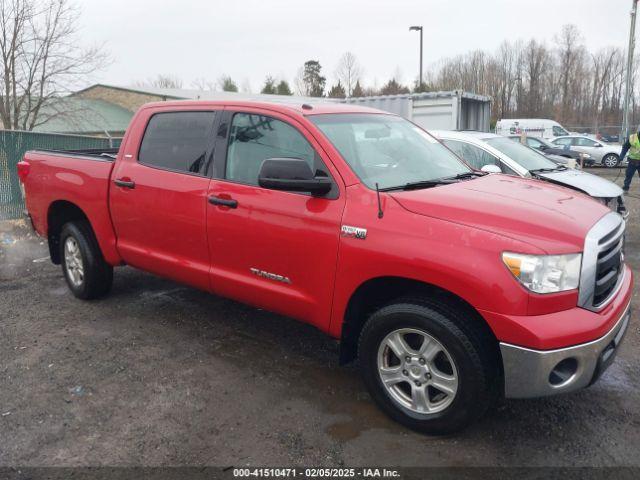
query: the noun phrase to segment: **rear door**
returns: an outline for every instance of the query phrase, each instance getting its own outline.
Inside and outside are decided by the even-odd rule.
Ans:
[[[240,111],[226,111],[219,130],[219,141],[216,146],[215,169],[209,192],[208,218],[209,248],[212,253],[211,284],[216,293],[313,323],[321,328],[328,328],[337,258],[342,213],[345,202],[345,190],[339,175],[318,143],[306,128],[294,119],[278,113],[256,109],[244,109]],[[316,174],[329,176],[333,181],[332,191],[324,197],[314,197],[309,194],[264,189],[257,184],[261,164],[266,158],[301,158],[308,162]]]
[[[209,268],[210,262],[206,226],[207,195],[210,179],[207,172],[212,153],[216,115],[214,111],[203,109],[185,111],[164,109],[160,111],[146,110],[137,118],[137,131],[132,131],[124,147],[123,155],[113,172],[110,193],[111,211],[121,257],[130,265],[204,289],[209,289]]]

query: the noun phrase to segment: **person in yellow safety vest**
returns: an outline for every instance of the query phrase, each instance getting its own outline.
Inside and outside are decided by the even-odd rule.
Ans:
[[[628,151],[628,164],[625,175],[623,190],[626,194],[629,191],[630,185],[635,172],[638,171],[640,177],[640,131],[631,135],[624,144],[620,156],[620,161],[623,161]]]

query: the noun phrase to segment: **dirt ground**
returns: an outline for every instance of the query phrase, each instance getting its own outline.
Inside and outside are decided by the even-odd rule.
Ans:
[[[463,433],[443,439],[416,434],[390,421],[372,403],[354,367],[338,367],[336,344],[311,327],[128,268],[117,269],[112,294],[102,301],[86,302],[77,301],[67,289],[59,268],[48,262],[46,244],[15,225],[0,225],[0,466],[167,465],[283,466],[288,465],[364,466],[369,465],[420,466],[640,466],[640,325],[636,309],[629,332],[615,363],[595,386],[571,395],[539,400],[507,401]],[[636,272],[640,266],[640,183],[635,179],[628,202],[631,211],[626,248],[628,261]],[[614,179],[618,172],[593,169],[597,173]]]

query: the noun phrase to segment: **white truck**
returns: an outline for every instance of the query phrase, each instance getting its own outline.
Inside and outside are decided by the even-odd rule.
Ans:
[[[502,136],[517,135],[524,133],[528,136],[547,138],[552,139],[561,136],[569,135],[569,132],[560,124],[554,120],[546,119],[501,119],[496,124],[495,133]]]

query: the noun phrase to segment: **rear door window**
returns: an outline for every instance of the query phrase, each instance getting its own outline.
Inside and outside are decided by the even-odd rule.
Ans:
[[[152,116],[147,125],[140,148],[138,159],[139,163],[162,169],[193,174],[205,175],[208,151],[213,135],[215,112],[207,111],[198,111],[196,112],[171,112],[159,113]]]

